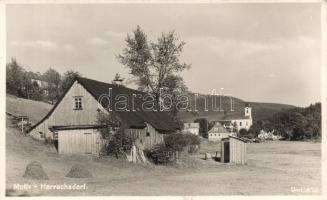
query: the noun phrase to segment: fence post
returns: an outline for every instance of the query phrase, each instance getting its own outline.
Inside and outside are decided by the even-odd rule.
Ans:
[[[24,128],[23,121],[24,118],[22,116],[21,121],[21,132],[23,133],[24,132]]]

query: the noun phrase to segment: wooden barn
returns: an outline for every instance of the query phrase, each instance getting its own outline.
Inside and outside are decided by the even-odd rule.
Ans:
[[[97,116],[101,113],[109,113],[114,112],[122,122],[125,132],[134,135],[136,139],[136,145],[141,149],[149,149],[154,145],[163,142],[163,138],[164,134],[168,134],[176,131],[178,127],[173,118],[168,112],[152,111],[144,111],[142,108],[142,99],[129,102],[129,107],[133,103],[133,107],[124,111],[112,109],[110,105],[114,105],[118,101],[116,97],[122,94],[132,99],[134,95],[145,95],[145,93],[114,84],[110,84],[85,78],[76,78],[67,91],[62,96],[46,116],[29,130],[29,134],[34,138],[39,140],[54,139],[59,154],[98,154],[104,144],[104,140],[99,131],[100,127],[97,121]],[[112,102],[108,101],[99,101],[103,95],[109,95]]]

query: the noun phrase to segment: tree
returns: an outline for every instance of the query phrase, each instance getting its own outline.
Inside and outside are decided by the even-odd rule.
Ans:
[[[317,139],[321,139],[321,106],[320,102],[305,108],[293,108],[289,109],[276,113],[273,117],[263,120],[255,122],[260,125],[261,130],[270,131],[274,131],[274,133],[283,137],[289,140],[296,140]]]
[[[186,91],[186,87],[179,73],[186,69],[190,68],[190,65],[183,63],[179,60],[180,54],[182,53],[185,42],[180,40],[173,31],[166,34],[164,33],[158,38],[156,43],[149,43],[146,35],[138,25],[135,31],[134,29],[133,36],[127,35],[126,42],[126,47],[124,48],[122,53],[117,56],[118,60],[129,69],[131,74],[139,89],[153,95],[158,104],[160,101],[160,94],[171,94],[174,98],[178,94]],[[172,102],[171,110],[176,115],[175,103],[177,102]]]
[[[34,98],[32,98],[34,94],[34,89],[36,89],[32,86],[34,86],[30,77],[29,78],[29,73],[25,72],[24,72],[21,78],[22,89],[21,92],[22,97],[29,99]]]
[[[11,58],[11,62],[6,65],[6,89],[8,93],[19,96],[22,96],[23,91],[23,85],[22,81],[24,74],[24,70],[17,62],[15,58]]]
[[[246,129],[243,128],[239,130],[238,136],[241,137],[249,137],[248,132]]]
[[[60,92],[61,94],[65,92],[70,86],[74,80],[78,77],[81,77],[82,75],[76,71],[70,70],[69,70],[64,73],[63,78],[60,85]]]
[[[199,118],[197,119],[193,122],[198,123],[199,123],[199,132],[202,137],[207,138],[208,138],[208,122],[206,118]]]
[[[60,90],[61,76],[58,72],[51,68],[49,68],[44,74],[45,79],[48,83],[47,89],[49,93],[48,98],[51,102],[52,104],[59,99],[60,94]]]
[[[37,100],[41,101],[39,100],[43,100],[44,97],[42,88],[40,88],[40,86],[36,83],[38,82],[32,82],[31,89],[32,87],[31,91],[32,91],[31,95],[31,99]]]

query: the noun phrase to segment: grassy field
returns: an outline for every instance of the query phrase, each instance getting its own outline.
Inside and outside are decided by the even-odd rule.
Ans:
[[[31,123],[34,124],[41,120],[50,110],[53,106],[44,102],[31,100],[21,98],[17,98],[16,96],[6,94],[6,112],[17,116],[19,115],[23,115],[28,116]]]
[[[77,156],[66,156],[58,155],[54,147],[37,142],[29,137],[21,135],[13,126],[7,118],[6,135],[6,188],[9,195],[40,195],[45,196],[52,195],[56,196],[61,195],[167,195],[275,195],[291,195],[316,194],[320,192],[321,172],[321,144],[305,142],[277,142],[254,144],[248,144],[247,148],[248,154],[248,164],[244,166],[229,164],[223,164],[213,161],[202,160],[204,152],[212,152],[220,149],[220,144],[204,141],[199,153],[182,159],[175,166],[149,166],[135,165],[114,159]],[[39,161],[48,175],[50,180],[43,181],[23,179],[23,175],[27,164],[32,161]],[[66,178],[65,176],[74,164],[84,164],[92,173],[94,178],[82,179]],[[86,184],[86,190],[46,190],[40,188],[40,184]],[[35,185],[33,189],[13,190],[14,183]],[[291,190],[300,188],[313,189],[304,193]]]

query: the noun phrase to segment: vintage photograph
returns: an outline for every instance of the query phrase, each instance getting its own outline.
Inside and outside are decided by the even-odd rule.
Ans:
[[[287,2],[191,3],[139,3],[89,3],[85,4],[63,3],[58,4],[16,3],[5,5],[6,52],[5,87],[5,131],[5,189],[5,196],[146,196],[301,195],[322,195],[322,32],[322,2],[308,3]]]

